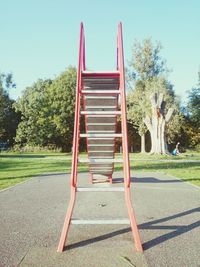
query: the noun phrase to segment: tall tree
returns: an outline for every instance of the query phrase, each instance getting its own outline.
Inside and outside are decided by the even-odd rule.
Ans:
[[[167,71],[165,62],[160,55],[161,45],[158,43],[154,46],[151,39],[145,39],[143,43],[135,42],[133,49],[133,55],[130,64],[132,72],[131,79],[132,83],[136,90],[131,91],[129,98],[130,99],[132,93],[135,104],[130,105],[130,100],[129,102],[129,106],[131,106],[131,112],[129,109],[129,114],[134,114],[137,118],[136,120],[133,115],[133,121],[137,120],[138,129],[144,129],[145,129],[144,124],[149,131],[151,138],[151,153],[156,153],[163,154],[167,152],[166,139],[166,125],[169,123],[176,108],[175,97],[172,85],[167,81],[166,76]],[[144,139],[141,134],[142,139]],[[145,130],[142,131],[145,133]]]
[[[22,112],[22,120],[17,130],[16,142],[22,145],[26,145],[26,144],[43,146],[52,145],[69,151],[71,150],[74,112],[74,102],[76,82],[76,68],[70,67],[54,80],[39,80],[32,86],[27,88],[15,106],[16,110]]]
[[[183,123],[181,127],[182,133],[181,137],[182,143],[186,146],[184,147],[192,148],[199,147],[200,145],[200,94],[200,70],[198,73],[198,82],[196,86],[191,89],[188,93],[188,101],[187,106],[184,111],[184,125]]]
[[[143,120],[147,127],[150,133],[151,139],[151,153],[164,154],[168,152],[166,141],[166,125],[170,120],[175,110],[174,99],[173,92],[166,82],[165,78],[159,77],[155,77],[150,80],[146,81],[145,85],[147,93],[146,92],[147,102],[145,112],[145,116]]]
[[[146,152],[145,147],[145,134],[147,130],[147,128],[144,122],[143,121],[144,115],[145,117],[145,111],[143,108],[143,101],[145,101],[145,100],[141,93],[141,89],[140,86],[142,86],[142,83],[138,82],[137,84],[136,82],[135,90],[133,90],[129,91],[129,93],[127,97],[127,107],[128,105],[127,112],[127,116],[129,123],[131,123],[133,127],[133,128],[137,129],[139,135],[141,140],[141,153],[145,153]]]
[[[16,86],[15,85],[12,80],[12,74],[8,74],[0,73],[0,142],[4,142],[8,144],[9,145],[13,145],[16,132],[16,129],[20,119],[20,115],[16,113],[13,107],[14,100],[10,99],[8,90],[11,89]]]
[[[198,73],[198,81],[197,86],[193,88],[189,91],[188,98],[188,103],[187,107],[189,112],[189,116],[192,122],[198,127],[200,127],[200,70]]]
[[[48,144],[50,138],[49,138],[52,132],[50,128],[51,125],[49,121],[49,116],[47,116],[49,111],[48,102],[47,92],[47,88],[51,85],[52,81],[50,80],[44,80],[39,79],[38,81],[34,83],[32,87],[27,87],[22,96],[15,104],[15,110],[22,113],[22,119],[17,129],[16,142],[22,146],[28,144],[33,146],[35,145],[44,146]]]

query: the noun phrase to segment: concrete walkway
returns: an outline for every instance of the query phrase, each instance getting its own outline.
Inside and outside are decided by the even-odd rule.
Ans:
[[[145,251],[144,254],[136,253],[131,233],[129,227],[125,225],[113,226],[90,225],[86,226],[74,225],[70,227],[68,242],[68,250],[61,254],[56,251],[70,194],[69,192],[70,182],[69,175],[63,174],[54,174],[40,176],[7,190],[0,192],[0,267],[18,266],[37,267],[65,267],[90,267],[126,267],[130,266],[143,267],[149,266],[154,267],[200,267],[200,189],[196,187],[172,177],[157,173],[133,173],[132,184],[133,205],[135,210]],[[88,218],[127,218],[123,192],[95,192],[87,193],[79,192],[74,212],[74,217]],[[79,175],[79,185],[86,185],[88,181],[86,172]],[[115,186],[122,186],[122,173],[115,173]]]

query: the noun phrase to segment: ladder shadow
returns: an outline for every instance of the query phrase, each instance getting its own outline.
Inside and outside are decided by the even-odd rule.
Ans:
[[[92,238],[90,238],[86,240],[84,240],[71,244],[64,248],[66,249],[63,250],[68,250],[72,249],[89,245],[91,245],[91,244],[106,240],[107,239],[109,239],[113,237],[127,233],[131,231],[130,227],[126,228],[118,230],[105,234],[103,234],[103,235]]]
[[[183,181],[176,179],[169,179],[171,180],[167,179],[165,180],[161,179],[163,180],[153,177],[142,177],[138,178],[136,177],[132,177],[131,179],[131,183],[183,183]],[[122,178],[113,178],[113,182],[114,184],[117,183],[123,183],[124,181],[124,179]]]
[[[143,246],[144,250],[147,250],[158,245],[159,244],[188,232],[196,228],[200,227],[200,220],[199,220],[187,225],[157,225],[157,224],[170,221],[177,218],[181,217],[198,212],[200,212],[200,207],[198,207],[189,210],[172,215],[162,218],[151,221],[138,225],[139,229],[142,230],[172,230],[172,232],[163,234],[150,240],[143,243]],[[132,228],[129,227],[118,230],[105,234],[92,238],[91,238],[74,243],[67,246],[64,250],[68,250],[89,245],[120,235],[130,232]]]
[[[190,231],[196,228],[200,227],[200,220],[198,220],[190,224],[180,225],[156,225],[165,222],[170,221],[174,219],[182,217],[198,212],[200,212],[200,207],[198,207],[166,217],[148,222],[139,225],[139,229],[158,230],[172,230],[172,232],[166,233],[165,233],[146,242],[143,245],[144,250],[150,249],[151,248],[170,239],[174,238]]]

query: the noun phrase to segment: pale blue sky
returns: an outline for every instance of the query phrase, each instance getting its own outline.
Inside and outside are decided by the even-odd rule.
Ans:
[[[16,0],[0,0],[0,6],[1,10],[0,19],[1,31],[0,48],[0,71],[13,73],[17,88],[10,91],[10,95],[14,98],[20,96],[22,91],[25,87],[30,85],[39,78],[53,78],[61,72],[65,70],[68,65],[77,65],[79,33],[79,25],[82,20],[84,22],[86,39],[87,68],[95,70],[114,70],[116,62],[116,35],[118,22],[122,20],[123,26],[125,58],[125,64],[131,56],[131,49],[134,39],[141,40],[151,36],[153,41],[161,41],[163,46],[162,55],[167,61],[167,67],[173,70],[169,77],[170,81],[174,84],[176,93],[185,99],[186,91],[197,83],[197,73],[200,66],[200,0],[148,0],[103,0],[99,1],[93,0]]]

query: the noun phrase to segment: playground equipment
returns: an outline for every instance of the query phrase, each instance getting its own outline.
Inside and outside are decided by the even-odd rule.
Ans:
[[[83,24],[81,22],[80,31],[79,57],[77,75],[77,84],[74,129],[71,180],[71,196],[58,247],[58,252],[62,252],[65,246],[68,232],[70,224],[130,224],[135,244],[136,250],[142,252],[143,250],[131,201],[130,186],[130,166],[128,148],[126,110],[125,82],[124,73],[124,57],[123,52],[122,23],[118,24],[117,47],[117,70],[106,72],[90,72],[86,70],[85,59],[85,41]],[[93,220],[73,219],[72,216],[76,196],[76,192],[87,192],[96,191],[105,192],[121,191],[125,192],[125,198],[129,219],[98,219]],[[110,182],[112,185],[112,175],[114,171],[114,162],[123,162],[124,187],[104,186],[95,186],[95,182]],[[83,162],[89,164],[89,170],[90,180],[93,185],[92,187],[77,187],[77,174],[78,162]],[[79,142],[80,138],[86,138],[87,142],[88,159],[78,159],[79,149]],[[114,159],[115,149],[115,138],[122,138],[122,146],[123,160]],[[85,123],[86,133],[80,133],[80,115],[85,116]],[[116,133],[117,116],[121,116],[121,133]],[[83,110],[80,110],[83,102]]]

